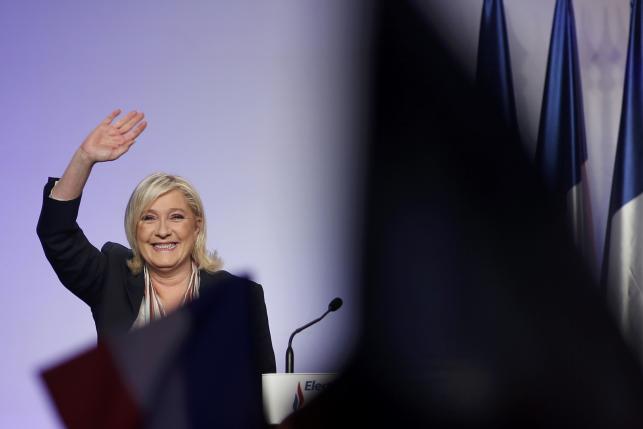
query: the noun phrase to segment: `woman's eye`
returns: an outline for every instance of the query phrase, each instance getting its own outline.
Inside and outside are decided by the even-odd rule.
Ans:
[[[143,221],[147,221],[147,222],[156,220],[155,216],[149,215],[145,215],[140,219]]]
[[[174,214],[170,216],[171,221],[172,220],[177,220],[179,221],[185,219],[185,217],[181,214]]]

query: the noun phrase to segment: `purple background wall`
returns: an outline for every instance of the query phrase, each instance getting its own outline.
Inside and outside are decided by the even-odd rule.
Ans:
[[[59,425],[38,378],[38,370],[93,344],[95,332],[89,309],[61,286],[45,259],[34,232],[46,177],[61,175],[73,152],[87,134],[114,107],[144,110],[150,126],[128,154],[116,162],[96,166],[85,191],[79,222],[90,239],[97,247],[109,240],[125,243],[122,221],[126,200],[139,179],[158,169],[187,176],[201,192],[208,216],[209,246],[219,251],[229,271],[249,274],[263,284],[279,371],[283,371],[286,344],[290,331],[319,315],[334,296],[343,296],[346,307],[295,340],[297,372],[333,372],[339,370],[355,336],[357,307],[351,287],[354,261],[350,238],[354,227],[352,203],[358,196],[351,177],[359,170],[356,144],[350,124],[355,120],[350,94],[361,85],[351,80],[351,58],[359,55],[352,10],[341,1],[157,1],[114,1],[103,3],[73,0],[0,2],[0,115],[3,124],[0,191],[4,198],[1,214],[5,244],[0,251],[3,269],[3,308],[0,312],[0,427],[55,427]]]

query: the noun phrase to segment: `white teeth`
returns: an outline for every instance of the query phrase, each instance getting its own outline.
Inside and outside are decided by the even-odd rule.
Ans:
[[[154,248],[157,249],[161,249],[166,250],[173,249],[176,247],[176,243],[164,243],[162,244],[154,244]]]

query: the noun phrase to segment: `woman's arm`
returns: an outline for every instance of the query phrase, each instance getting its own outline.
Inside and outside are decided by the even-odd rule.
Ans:
[[[53,189],[50,196],[56,200],[67,201],[75,199],[80,196],[95,163],[116,160],[128,150],[148,124],[143,120],[144,114],[140,112],[132,111],[116,122],[112,124],[115,118],[120,114],[121,110],[117,109],[109,115],[90,133],[82,144],[75,152],[65,172]]]
[[[94,164],[98,162],[115,160],[126,152],[146,126],[142,113],[131,112],[113,125],[112,122],[121,111],[115,110],[91,132],[74,154],[63,176],[57,181],[51,177],[45,188],[43,195],[43,203],[37,227],[37,232],[47,258],[63,285],[92,307],[98,303],[102,278],[107,264],[106,256],[90,243],[76,222],[80,201],[80,196]]]

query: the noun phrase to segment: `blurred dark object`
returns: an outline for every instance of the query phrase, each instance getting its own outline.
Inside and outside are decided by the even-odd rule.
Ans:
[[[543,187],[522,148],[489,105],[495,101],[481,98],[433,37],[419,10],[409,1],[380,1],[374,17],[372,39],[372,81],[368,170],[364,219],[362,280],[364,329],[357,352],[337,383],[281,424],[285,428],[400,427],[436,426],[441,427],[643,427],[643,382],[637,363],[629,353],[607,311],[570,240],[564,220]]]
[[[69,428],[203,428],[222,427],[258,428],[265,427],[262,406],[260,373],[252,338],[252,293],[245,279],[230,276],[213,287],[203,290],[200,298],[162,319],[127,334],[106,336],[95,348],[44,371],[43,377],[63,423]]]

